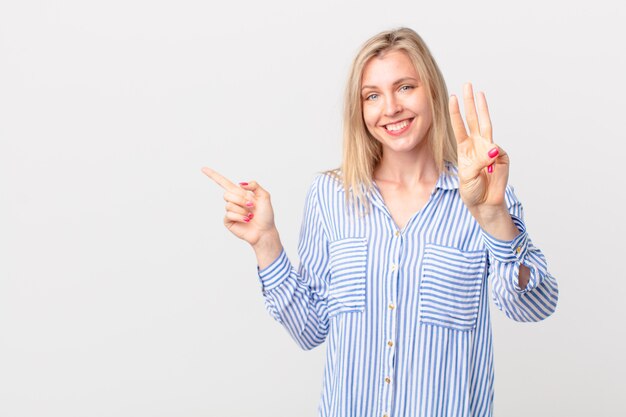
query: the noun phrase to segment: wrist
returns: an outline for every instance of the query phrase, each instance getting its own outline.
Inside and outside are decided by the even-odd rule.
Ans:
[[[490,235],[497,239],[506,241],[514,239],[520,232],[516,225],[515,225],[505,204],[497,206],[481,206],[470,209],[470,212],[484,231]]]
[[[282,246],[277,229],[273,229],[262,234],[258,241],[252,245],[254,251],[257,259],[258,266],[262,269],[272,263],[280,254],[282,250]]]
[[[280,241],[277,229],[273,228],[260,234],[259,238],[255,243],[251,244],[252,248],[256,251],[259,250],[263,250],[272,246],[275,246],[276,241]]]
[[[491,205],[481,204],[468,208],[473,217],[477,220],[480,225],[487,225],[492,223],[501,221],[506,218],[511,216],[510,215],[506,206],[504,203],[497,205]]]

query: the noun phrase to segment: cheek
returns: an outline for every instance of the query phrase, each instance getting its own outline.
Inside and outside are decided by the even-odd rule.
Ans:
[[[362,114],[365,127],[370,137],[375,139],[376,141],[380,141],[379,134],[375,131],[378,118],[377,112],[372,108],[375,106],[364,106],[363,109]]]
[[[375,126],[377,119],[376,113],[372,106],[370,105],[365,105],[363,108],[362,113],[363,119],[368,129],[368,130],[373,127]]]
[[[427,104],[424,108],[422,113],[428,123],[428,125],[432,124],[433,116],[432,117],[432,112],[430,107],[431,106]]]
[[[417,103],[417,107],[416,107],[418,112],[422,117],[424,119],[427,121],[432,122],[432,112],[430,104],[430,102],[424,97]]]
[[[431,105],[430,99],[428,97],[424,96],[422,100],[422,107],[426,113],[427,112],[428,114],[432,114]]]

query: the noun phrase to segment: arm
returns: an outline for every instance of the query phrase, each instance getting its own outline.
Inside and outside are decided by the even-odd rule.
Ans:
[[[289,332],[299,345],[305,349],[310,349],[324,342],[328,329],[327,310],[325,296],[327,292],[327,239],[320,219],[315,182],[308,193],[305,215],[300,238],[299,251],[301,264],[298,270],[292,267],[283,249],[274,221],[274,216],[269,193],[256,182],[244,182],[237,185],[209,168],[203,168],[203,172],[224,189],[224,199],[226,203],[225,225],[233,234],[251,245],[256,254],[266,307],[274,318],[286,327]]]
[[[305,210],[298,248],[300,265],[297,269],[293,267],[283,249],[275,261],[265,268],[260,268],[259,273],[267,309],[274,318],[286,328],[294,340],[304,349],[312,349],[324,341],[328,332],[328,312],[326,295],[328,291],[328,240],[321,218],[315,184],[311,188],[306,199]]]
[[[527,233],[523,218],[523,208],[510,187],[507,187],[506,195],[509,217],[513,223],[517,232],[512,239],[498,239],[483,229],[483,236],[489,259],[489,273],[492,284],[492,296],[496,305],[508,317],[514,320],[524,322],[539,321],[548,317],[555,311],[558,299],[558,287],[555,278],[548,272],[546,260],[543,254],[532,242]],[[525,273],[526,277],[521,276]]]
[[[505,151],[493,143],[491,122],[485,96],[481,92],[478,96],[478,113],[474,99],[474,94],[470,83],[464,87],[464,99],[468,133],[460,113],[457,99],[453,95],[450,100],[450,117],[457,142],[459,175],[459,191],[465,205],[481,227],[490,262],[490,275],[494,283],[493,293],[496,304],[508,317],[518,321],[537,321],[547,317],[555,311],[558,295],[556,280],[547,272],[545,259],[542,253],[533,246],[527,234],[523,221],[522,207],[507,184],[509,171],[509,158]]]

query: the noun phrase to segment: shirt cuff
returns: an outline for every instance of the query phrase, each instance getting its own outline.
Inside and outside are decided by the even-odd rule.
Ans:
[[[523,221],[515,216],[511,215],[513,221],[520,232],[513,240],[505,241],[497,239],[483,230],[482,232],[485,245],[490,254],[497,260],[501,262],[511,262],[522,263],[528,250],[529,240]]]
[[[278,257],[269,265],[261,270],[257,265],[258,275],[262,286],[263,292],[271,291],[273,289],[279,286],[282,282],[289,274],[291,269],[291,265],[283,249]]]

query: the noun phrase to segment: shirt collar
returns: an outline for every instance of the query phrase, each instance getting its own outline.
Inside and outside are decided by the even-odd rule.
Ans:
[[[457,167],[450,163],[446,162],[442,173],[441,173],[430,198],[435,194],[436,194],[438,189],[447,190],[457,190],[459,187],[458,171]],[[374,181],[372,188],[368,194],[369,201],[375,206],[387,214],[390,218],[392,217],[385,204],[379,189]]]
[[[455,165],[449,162],[445,162],[443,171],[440,175],[436,184],[435,189],[454,190],[459,188],[458,169]],[[378,199],[382,200],[374,184],[374,193],[369,193],[370,197],[374,197],[375,200]],[[343,191],[343,183],[337,178],[338,186],[336,191]],[[341,172],[338,170],[339,176]]]
[[[435,188],[438,188],[446,190],[453,190],[459,188],[458,169],[456,166],[449,162],[445,162],[444,170],[440,175]]]

